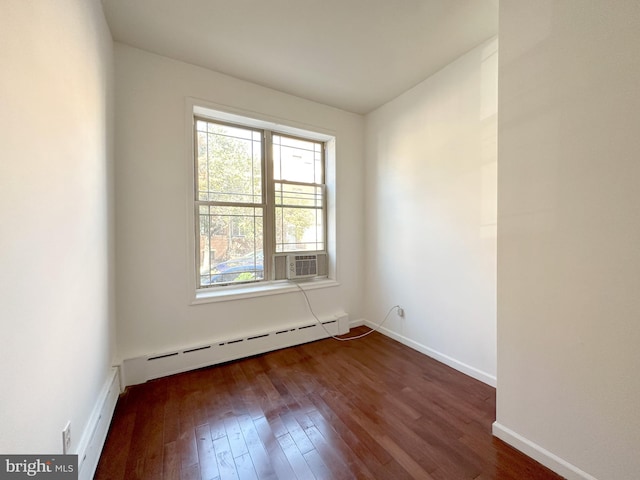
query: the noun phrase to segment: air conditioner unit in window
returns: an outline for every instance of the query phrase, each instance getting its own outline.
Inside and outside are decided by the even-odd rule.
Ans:
[[[318,276],[318,254],[297,254],[295,255],[287,255],[287,278],[292,279],[309,278]]]

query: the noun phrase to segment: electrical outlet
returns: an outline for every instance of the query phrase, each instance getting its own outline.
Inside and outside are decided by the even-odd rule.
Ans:
[[[403,308],[398,306],[397,311],[397,315],[402,318],[404,318],[405,313]]]
[[[68,421],[62,432],[63,452],[63,454],[69,454],[71,445],[71,432],[70,421]]]

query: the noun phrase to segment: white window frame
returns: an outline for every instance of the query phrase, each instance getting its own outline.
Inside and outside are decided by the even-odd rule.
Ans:
[[[265,280],[253,283],[222,286],[200,289],[196,288],[196,236],[194,203],[195,193],[195,183],[193,127],[194,116],[202,117],[215,122],[230,123],[253,128],[268,130],[286,135],[324,142],[325,146],[325,213],[326,217],[325,248],[328,260],[328,274],[326,278],[313,279],[298,283],[305,290],[338,286],[337,273],[336,220],[336,137],[334,133],[326,129],[310,126],[287,120],[240,110],[187,97],[185,112],[185,135],[187,148],[188,186],[187,190],[188,202],[189,244],[187,250],[189,254],[189,280],[190,304],[194,305],[199,304],[279,294],[298,291],[298,287],[285,280]]]

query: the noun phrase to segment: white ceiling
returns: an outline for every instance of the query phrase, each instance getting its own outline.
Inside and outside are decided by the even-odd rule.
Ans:
[[[396,97],[485,40],[497,34],[497,0],[101,0],[114,40],[155,53],[194,64],[284,92],[356,113],[366,113]]]

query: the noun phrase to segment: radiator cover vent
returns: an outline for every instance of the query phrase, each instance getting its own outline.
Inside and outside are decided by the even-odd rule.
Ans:
[[[237,336],[182,348],[124,360],[122,366],[124,381],[126,386],[142,383],[152,379],[213,365],[267,352],[326,338],[330,335],[340,335],[349,332],[349,318],[346,312],[321,318],[322,327],[314,320],[308,320],[298,324],[284,326],[280,325],[269,331],[255,332],[241,337]]]

